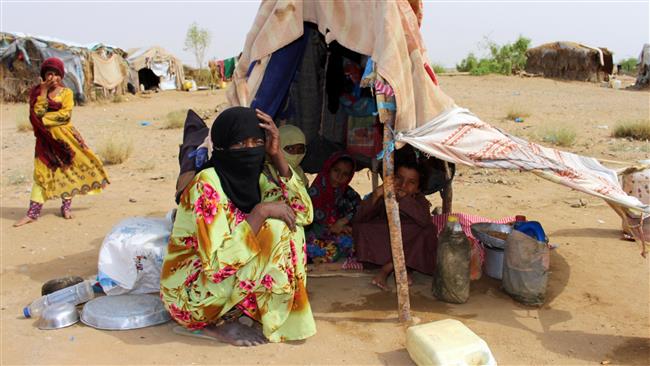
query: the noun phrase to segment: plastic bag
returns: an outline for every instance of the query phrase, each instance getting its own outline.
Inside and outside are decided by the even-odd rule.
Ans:
[[[160,277],[163,260],[167,250],[167,245],[172,229],[172,215],[171,211],[165,219],[138,217],[126,219],[117,224],[105,238],[99,253],[98,268],[98,281],[107,295],[151,293],[159,293],[160,285]]]
[[[513,230],[507,238],[504,256],[503,274],[502,283],[504,290],[517,301],[527,305],[539,306],[543,304],[545,300],[546,290],[548,279],[548,273],[550,261],[549,249],[546,243],[537,240],[517,230]]]

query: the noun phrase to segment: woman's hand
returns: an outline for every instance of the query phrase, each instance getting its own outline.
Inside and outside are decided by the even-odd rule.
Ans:
[[[257,117],[262,122],[258,125],[265,130],[266,136],[266,152],[270,157],[280,176],[287,178],[291,178],[291,171],[281,150],[280,145],[280,137],[279,130],[270,116],[259,109],[256,109]]]
[[[337,234],[342,234],[351,235],[352,233],[352,228],[348,225],[350,221],[346,218],[341,218],[329,227],[329,229],[332,233]]]
[[[257,232],[262,223],[268,218],[272,218],[281,220],[287,224],[291,231],[296,231],[296,216],[292,208],[283,202],[264,202],[256,205],[248,218],[254,221],[260,221],[258,228],[253,227],[254,231]],[[251,225],[259,223],[256,222],[252,222],[248,220]]]
[[[256,108],[257,118],[262,122],[258,125],[265,130],[266,136],[266,152],[269,156],[273,157],[281,153],[280,148],[280,138],[279,131],[273,120],[269,115]]]
[[[57,82],[55,76],[50,74],[50,75],[46,76],[48,77],[40,83],[40,88],[41,95],[46,95],[53,87],[57,85]]]
[[[371,198],[373,203],[375,203],[384,196],[384,189],[383,185],[384,184],[380,185],[372,192],[372,194]]]

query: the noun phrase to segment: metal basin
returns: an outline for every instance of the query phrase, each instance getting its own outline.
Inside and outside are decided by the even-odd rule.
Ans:
[[[508,235],[513,229],[512,225],[506,224],[480,223],[475,224],[471,225],[471,230],[473,235],[482,243],[487,247],[505,249],[505,240],[495,236],[494,236],[489,233],[500,233]]]
[[[70,326],[78,322],[79,320],[79,315],[75,305],[70,303],[58,303],[47,306],[43,311],[40,318],[37,323],[38,329],[47,330],[58,329]]]
[[[142,328],[164,323],[172,319],[158,296],[142,294],[125,294],[127,295],[105,296],[96,298],[88,302],[84,307],[81,316],[81,320],[84,324],[98,329],[109,330],[125,330]]]

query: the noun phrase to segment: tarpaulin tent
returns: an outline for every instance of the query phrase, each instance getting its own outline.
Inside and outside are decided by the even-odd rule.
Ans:
[[[158,88],[162,90],[182,90],[182,86],[184,79],[184,74],[182,62],[172,54],[160,47],[155,46],[150,48],[132,49],[127,51],[128,53],[127,61],[132,69],[138,72],[139,84],[144,85],[145,89]]]
[[[303,111],[290,111],[283,119],[302,128],[309,139],[325,138],[326,122],[336,132],[341,130],[343,125],[328,121],[333,112],[329,109],[338,102],[327,93],[334,88],[326,76],[344,68],[339,54],[359,59],[365,71],[358,85],[368,86],[374,94],[380,122],[384,125],[383,161],[385,197],[396,273],[400,319],[408,319],[408,289],[402,251],[398,209],[392,189],[394,149],[409,144],[427,154],[451,163],[480,167],[530,171],[556,183],[602,198],[624,217],[650,214],[650,207],[623,192],[614,171],[603,166],[595,159],[544,147],[510,135],[491,126],[458,105],[440,89],[430,64],[419,28],[421,17],[421,2],[401,0],[384,2],[278,1],[269,0],[262,3],[248,36],[227,95],[231,104],[258,107],[277,118],[286,110],[286,105],[303,106]],[[325,54],[325,62],[321,62],[320,54]],[[300,118],[292,118],[297,112],[302,114]]]
[[[126,86],[123,71],[117,77],[113,76],[111,84],[101,83],[106,79],[96,72],[106,69],[101,65],[93,65],[108,59],[126,71],[126,65],[123,57],[124,53],[121,49],[99,43],[95,43],[88,45],[82,45],[47,37],[38,37],[21,34],[2,33],[2,46],[0,50],[2,81],[0,89],[2,99],[8,101],[26,101],[29,89],[39,81],[40,71],[40,65],[47,57],[58,57],[64,62],[66,72],[63,80],[64,84],[74,92],[76,103],[81,104],[88,100],[96,99],[95,87],[110,89],[115,93],[121,94]]]
[[[638,59],[638,73],[636,82],[634,86],[637,88],[645,88],[650,87],[650,44],[644,44]]]

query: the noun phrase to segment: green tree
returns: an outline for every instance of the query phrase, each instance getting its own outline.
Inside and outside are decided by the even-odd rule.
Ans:
[[[190,26],[187,32],[185,42],[185,46],[184,50],[193,52],[196,59],[197,65],[200,70],[203,66],[203,62],[205,57],[205,53],[209,45],[211,40],[211,36],[210,32],[206,29],[200,28],[196,22],[193,22]]]
[[[463,72],[469,72],[473,75],[483,75],[493,73],[508,75],[524,69],[526,62],[526,52],[530,44],[530,39],[521,36],[513,43],[508,43],[501,46],[486,37],[481,47],[488,51],[489,55],[483,58],[478,59],[473,53],[469,53],[468,56],[456,65],[457,70]]]
[[[623,72],[629,74],[634,74],[637,72],[637,68],[638,60],[635,58],[630,58],[622,60],[619,63]]]

